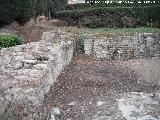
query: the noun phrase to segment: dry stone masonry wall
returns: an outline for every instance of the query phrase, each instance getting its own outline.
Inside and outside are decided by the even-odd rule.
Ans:
[[[111,33],[113,34],[105,33],[104,34],[92,35],[89,38],[88,36],[84,42],[84,44],[85,54],[89,55],[93,55],[98,58],[118,59],[131,59],[143,57],[160,57],[160,34],[158,33],[149,33],[123,34],[117,34]]]
[[[71,61],[73,53],[73,36],[67,33],[61,31],[59,30],[49,32],[44,32],[42,39],[38,42],[33,42],[26,44],[0,50],[0,118],[6,120],[41,120],[47,117],[46,116],[47,110],[43,106],[43,100],[44,94],[48,92],[51,86],[56,80],[56,79],[66,65]]]
[[[73,53],[73,42],[75,37],[68,33],[59,30],[49,32],[45,32],[41,40],[37,42],[34,42],[9,48],[5,48],[0,50],[0,119],[5,120],[42,120],[52,118],[55,116],[49,116],[49,112],[47,108],[43,104],[44,95],[48,92],[58,76],[66,65],[70,63]],[[132,59],[142,57],[160,57],[160,34],[158,33],[122,34],[107,33],[102,34],[96,34],[86,37],[84,42],[84,46],[85,54],[89,55],[93,55],[98,58],[119,59]]]

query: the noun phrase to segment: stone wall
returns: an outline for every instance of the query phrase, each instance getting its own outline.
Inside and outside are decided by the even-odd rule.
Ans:
[[[102,34],[98,34],[92,35],[89,37],[88,36],[84,42],[84,44],[85,54],[89,55],[93,55],[97,57],[97,58],[120,59],[130,59],[144,57],[160,57],[160,34],[158,33],[153,33],[127,34],[106,33]]]
[[[47,117],[47,111],[43,105],[43,100],[44,94],[48,92],[58,76],[66,65],[71,61],[73,53],[73,43],[72,45],[73,36],[67,33],[66,33],[59,30],[55,31],[49,32],[44,33],[42,39],[38,42],[34,42],[9,48],[5,48],[0,50],[0,119],[3,120],[41,120]]]

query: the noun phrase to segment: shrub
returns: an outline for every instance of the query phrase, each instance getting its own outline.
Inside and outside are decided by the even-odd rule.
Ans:
[[[149,25],[149,27],[160,27],[160,13],[159,15],[160,11],[160,5],[154,5],[156,6],[151,6],[137,7],[133,7],[131,8],[133,12],[134,11],[136,13],[135,16],[135,18],[139,20],[142,24],[143,25]]]
[[[57,12],[57,18],[59,18],[68,22],[69,25],[76,25],[90,27],[94,28],[99,27],[129,27],[134,26],[135,22],[133,18],[134,17],[134,13],[132,12],[130,8],[126,7],[118,7],[114,8],[108,7],[104,7],[100,8],[94,8],[79,10],[71,10],[61,11]],[[131,21],[131,23],[129,22],[126,21]]]
[[[133,7],[137,6],[135,7],[146,6],[153,6],[158,4],[152,3],[146,3],[142,4],[141,2],[141,4],[129,3],[107,3],[109,4],[105,3],[97,3],[93,4],[87,3],[80,3],[78,4],[69,4],[65,5],[65,10],[75,10],[79,9],[77,10],[84,9],[92,8],[105,7]]]
[[[16,35],[0,35],[0,48],[4,48],[11,47],[13,46],[22,44],[23,41],[22,38]]]
[[[69,10],[62,11],[58,11],[56,14],[57,18],[67,21],[68,25],[77,25],[82,26],[95,28],[100,27],[116,27],[120,28],[127,27],[133,27],[149,25],[151,27],[160,27],[160,14],[159,16],[160,9],[160,5],[155,5],[153,6],[143,6],[135,7],[137,6],[129,7],[102,7],[85,9]]]

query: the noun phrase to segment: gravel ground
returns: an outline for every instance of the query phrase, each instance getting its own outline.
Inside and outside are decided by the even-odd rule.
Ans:
[[[58,114],[54,112],[55,117],[59,120],[160,120],[160,99],[159,92],[157,92],[160,88],[159,82],[160,70],[160,59],[145,60],[119,61],[114,61],[96,60],[83,56],[74,58],[71,64],[67,66],[59,77],[56,83],[52,87],[50,91],[45,97],[45,103],[53,109],[58,108],[60,113]],[[136,106],[137,101],[139,101],[139,104],[145,104],[143,105],[153,106],[154,101],[150,99],[148,103],[145,102],[148,101],[147,97],[142,96],[150,96],[151,99],[156,97],[156,104],[158,101],[158,105],[155,107],[150,107],[154,110],[149,111],[145,114],[145,109],[142,110],[143,114],[136,115],[132,113],[137,111]],[[151,76],[149,77],[152,81],[145,80],[147,73]],[[147,72],[151,70],[157,71],[157,78],[153,73],[155,72]],[[131,98],[135,98],[135,96],[139,96],[136,100]],[[126,104],[129,104],[132,103],[131,106],[126,106]],[[127,107],[129,109],[127,113],[125,111]],[[149,116],[151,112],[155,116]],[[146,101],[141,99],[146,98]]]

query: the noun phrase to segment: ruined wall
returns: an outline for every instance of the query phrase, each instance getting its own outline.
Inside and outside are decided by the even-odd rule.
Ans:
[[[73,38],[70,34],[57,30],[57,31],[48,32],[44,33],[42,39],[38,42],[33,42],[26,44],[0,50],[0,119],[3,120],[34,120],[32,119],[41,120],[46,118],[47,111],[43,105],[43,100],[44,94],[48,92],[58,76],[66,65],[71,61],[73,53],[73,46],[72,42]]]
[[[109,33],[105,33],[103,34],[91,35],[89,38],[88,36],[84,42],[84,44],[85,54],[90,55],[94,55],[98,58],[125,59],[131,59],[143,57],[160,57],[160,37],[159,33],[143,33],[137,34],[139,33],[133,34],[123,34]]]

